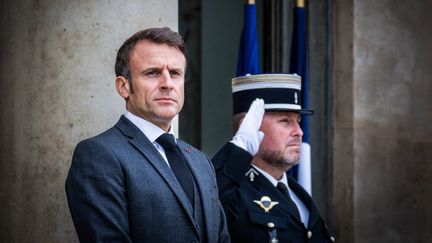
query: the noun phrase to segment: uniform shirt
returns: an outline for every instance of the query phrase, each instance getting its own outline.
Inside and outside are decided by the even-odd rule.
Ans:
[[[161,128],[146,120],[131,113],[131,112],[127,111],[125,115],[125,117],[131,121],[134,125],[138,127],[140,131],[144,133],[144,134],[152,143],[164,159],[166,163],[170,166],[168,162],[167,158],[165,154],[165,151],[162,146],[157,143],[156,139],[164,133],[165,133],[165,131],[161,129]],[[177,143],[177,139],[171,126],[169,131],[167,132],[173,135],[175,139],[176,144]]]
[[[299,198],[290,188],[288,184],[286,173],[283,173],[283,174],[282,178],[278,181],[272,176],[265,171],[256,166],[252,164],[252,166],[256,169],[265,177],[276,187],[278,183],[279,182],[280,182],[286,185],[288,189],[291,199],[293,200],[297,207],[299,211],[302,223],[304,224],[307,229],[309,219],[309,215],[310,213],[306,206],[304,204]]]

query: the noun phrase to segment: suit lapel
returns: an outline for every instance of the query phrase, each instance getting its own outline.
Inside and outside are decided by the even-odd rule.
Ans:
[[[209,172],[202,170],[203,166],[199,165],[206,162],[201,161],[202,156],[198,155],[188,144],[178,139],[178,145],[181,151],[185,157],[189,167],[194,177],[196,183],[196,187],[199,192],[196,192],[195,196],[200,196],[201,201],[204,214],[203,217],[207,230],[207,235],[210,240],[213,236],[211,234],[213,227],[214,223],[212,220],[214,217],[213,213],[209,207],[210,204],[211,206],[214,202],[209,201],[212,199],[211,191],[208,189],[212,188],[216,191],[216,185],[207,180],[207,176],[202,175]]]
[[[308,209],[310,214],[309,215],[309,220],[308,225],[311,227],[317,223],[319,222],[320,217],[317,209],[310,195],[292,178],[288,177],[288,182],[290,187]]]
[[[193,211],[192,206],[189,201],[186,195],[171,170],[157,150],[154,146],[140,130],[131,122],[126,118],[122,116],[116,126],[124,135],[130,138],[129,142],[140,152],[155,169],[161,176],[179,200],[182,206],[183,206],[192,222],[193,222]]]

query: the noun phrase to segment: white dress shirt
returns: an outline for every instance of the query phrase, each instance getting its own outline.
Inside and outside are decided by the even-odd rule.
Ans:
[[[165,151],[162,146],[157,143],[156,140],[161,135],[166,132],[165,131],[159,127],[152,123],[127,111],[125,114],[125,117],[130,120],[133,124],[139,128],[155,147],[164,159],[167,164],[169,165],[167,158],[165,154]],[[171,126],[169,131],[167,132],[173,135],[175,139],[176,144],[177,143],[177,139],[175,136],[172,126]]]

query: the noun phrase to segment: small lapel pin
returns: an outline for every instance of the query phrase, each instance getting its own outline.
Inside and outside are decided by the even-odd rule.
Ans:
[[[185,150],[188,154],[189,153],[191,152],[191,148],[185,148]]]
[[[254,202],[262,208],[265,212],[268,212],[276,205],[280,203],[276,201],[272,201],[269,196],[264,196],[259,200],[254,200]]]
[[[253,168],[250,169],[250,170],[245,173],[245,176],[249,177],[250,181],[253,182],[255,177],[256,176],[260,174]]]

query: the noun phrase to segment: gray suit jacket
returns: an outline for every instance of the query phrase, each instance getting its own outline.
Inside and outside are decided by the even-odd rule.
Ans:
[[[71,214],[80,242],[204,242],[199,237],[199,229],[194,219],[196,214],[170,168],[153,145],[141,131],[123,115],[114,127],[95,137],[80,142],[75,149],[72,162],[66,182],[66,193]],[[185,156],[194,177],[199,194],[201,196],[207,242],[229,242],[225,216],[218,199],[218,192],[214,169],[211,163],[205,155],[186,143],[179,140],[178,144]]]

